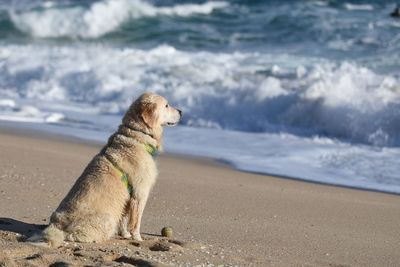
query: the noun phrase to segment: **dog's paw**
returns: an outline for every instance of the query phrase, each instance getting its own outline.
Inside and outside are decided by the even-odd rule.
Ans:
[[[126,239],[131,239],[132,237],[132,235],[128,232],[124,232],[126,233],[122,233],[121,236]]]
[[[136,233],[134,233],[132,237],[133,240],[138,241],[143,241],[143,240],[140,234]]]
[[[130,239],[132,237],[131,233],[127,230],[126,229],[125,227],[121,227],[119,231],[119,235],[122,237],[126,239]]]

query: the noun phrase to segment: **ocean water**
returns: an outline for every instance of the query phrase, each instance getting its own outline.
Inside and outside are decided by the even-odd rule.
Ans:
[[[144,91],[153,91],[163,95],[185,112],[181,126],[166,130],[165,147],[167,152],[212,157],[231,164],[238,169],[338,185],[400,193],[400,20],[387,15],[396,7],[396,1],[344,1],[340,0],[256,1],[235,0],[229,1],[139,0],[57,1],[22,0],[18,1],[0,1],[0,120],[15,125],[104,142],[109,134],[115,130],[127,106]]]

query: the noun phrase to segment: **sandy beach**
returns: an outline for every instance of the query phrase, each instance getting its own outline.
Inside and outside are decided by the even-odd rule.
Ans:
[[[117,238],[101,244],[69,243],[58,249],[40,248],[23,242],[24,238],[39,230],[48,223],[49,217],[92,157],[98,152],[101,146],[54,136],[2,128],[0,134],[0,266],[219,266],[398,266],[400,259],[400,196],[329,186],[241,172],[212,160],[170,155],[163,155],[158,158],[160,173],[158,181],[150,197],[144,216],[142,233],[145,241],[140,243]],[[160,237],[160,229],[165,226],[171,226],[175,232],[173,238],[169,240]]]

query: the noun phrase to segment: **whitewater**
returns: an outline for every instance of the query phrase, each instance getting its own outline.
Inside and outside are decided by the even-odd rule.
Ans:
[[[378,5],[373,2],[361,5],[345,2],[334,5],[324,1],[292,5],[277,3],[267,6],[262,3],[252,5],[241,1],[226,2],[220,1],[161,4],[136,0],[105,1],[82,4],[66,1],[58,5],[51,1],[18,2],[11,10],[8,6],[0,6],[0,18],[7,22],[0,27],[0,125],[9,125],[76,137],[104,143],[109,135],[116,129],[125,110],[135,98],[145,91],[152,91],[163,95],[184,112],[182,126],[166,129],[165,150],[170,153],[210,157],[232,165],[237,169],[323,183],[396,193],[400,193],[400,85],[398,32],[398,22],[388,19],[376,19],[376,10],[383,14],[392,8],[390,3]],[[302,19],[324,20],[317,26],[304,25],[303,36],[297,35],[295,25],[286,25],[287,21],[305,14],[315,14]],[[360,20],[350,25],[358,29],[357,33],[348,35],[343,23],[328,27],[326,20],[337,19]],[[277,15],[266,23],[267,31],[258,29],[257,14],[271,16],[271,8]],[[288,38],[282,43],[281,30],[293,26],[293,41]],[[251,27],[243,29],[239,25],[247,15],[251,13]],[[287,13],[289,6],[294,10],[289,17],[282,20],[279,12]],[[316,30],[321,30],[321,38],[310,45]],[[237,27],[227,27],[233,22]],[[162,29],[163,23],[170,27]]]

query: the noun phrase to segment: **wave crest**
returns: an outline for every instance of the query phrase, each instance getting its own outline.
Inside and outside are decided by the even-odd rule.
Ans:
[[[353,142],[383,146],[400,146],[400,81],[397,75],[383,75],[351,62],[336,63],[295,56],[252,53],[237,53],[185,52],[166,45],[147,50],[129,48],[121,49],[97,45],[79,45],[75,47],[16,46],[4,47],[0,59],[4,62],[0,67],[0,97],[32,103],[40,102],[59,103],[56,113],[75,105],[80,105],[98,114],[123,113],[133,99],[142,92],[151,90],[164,95],[185,111],[185,125],[238,130],[252,132],[283,132],[304,136],[321,136]]]
[[[40,10],[32,10],[23,12],[9,11],[10,18],[17,29],[32,36],[42,38],[57,38],[61,37],[74,38],[97,38],[102,36],[115,30],[123,24],[131,19],[136,19],[142,17],[153,17],[158,15],[175,16],[180,16],[184,17],[199,14],[210,14],[216,9],[220,9],[229,6],[227,2],[218,1],[206,2],[202,4],[183,4],[170,7],[157,7],[140,0],[104,0],[93,4],[87,10],[83,7],[75,7],[63,8],[50,6]]]

